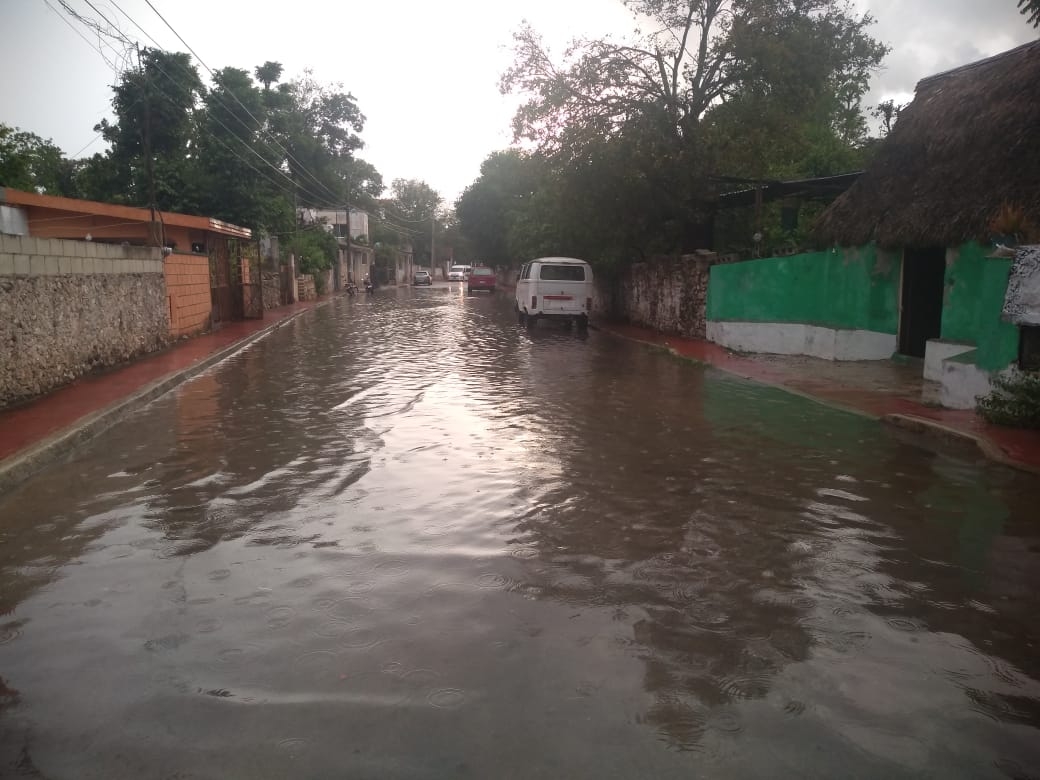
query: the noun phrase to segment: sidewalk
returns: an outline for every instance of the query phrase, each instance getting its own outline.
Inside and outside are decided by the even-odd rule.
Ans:
[[[669,349],[675,355],[708,364],[733,374],[795,393],[811,399],[934,437],[973,441],[988,458],[1020,469],[1040,474],[1040,432],[989,425],[972,411],[942,409],[925,402],[920,381],[907,381],[908,368],[894,363],[875,364],[839,363],[795,356],[741,356],[711,342],[666,335],[638,326],[611,324],[600,329],[618,336]]]
[[[238,321],[224,325],[218,330],[177,343],[159,353],[95,374],[88,375],[26,404],[0,411],[0,492],[63,455],[79,443],[97,434],[137,408],[188,379],[237,350],[305,312],[331,301],[331,295],[314,300],[285,306],[265,312],[263,319]]]

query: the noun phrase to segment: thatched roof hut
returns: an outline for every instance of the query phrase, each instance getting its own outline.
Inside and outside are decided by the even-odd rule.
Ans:
[[[1024,209],[1036,223],[1040,210],[1040,40],[995,56],[924,79],[918,83],[914,100],[903,110],[889,136],[881,143],[874,160],[857,182],[819,217],[813,233],[821,243],[853,246],[875,241],[886,248],[953,246],[972,240],[986,240],[991,232],[987,225],[1004,202]]]

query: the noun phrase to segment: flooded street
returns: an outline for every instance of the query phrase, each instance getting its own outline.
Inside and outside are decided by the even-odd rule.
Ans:
[[[64,778],[994,777],[1040,777],[1040,477],[923,450],[878,424],[597,332],[517,328],[508,295],[467,297],[457,284],[344,299],[307,313],[154,403],[0,501],[0,776]]]

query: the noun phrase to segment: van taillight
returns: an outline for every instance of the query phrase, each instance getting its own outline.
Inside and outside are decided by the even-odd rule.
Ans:
[[[586,309],[587,311],[591,311],[592,305],[592,298],[590,297],[586,299]]]
[[[531,308],[536,310],[537,306],[537,296],[533,295],[531,299]]]

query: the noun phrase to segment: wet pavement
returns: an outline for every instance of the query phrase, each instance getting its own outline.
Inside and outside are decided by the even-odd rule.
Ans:
[[[869,420],[600,333],[516,328],[508,298],[440,286],[340,300],[305,314],[105,433],[73,457],[0,499],[0,774],[52,778],[516,777],[1023,777],[1040,775],[1040,479],[994,465],[937,455]]]

